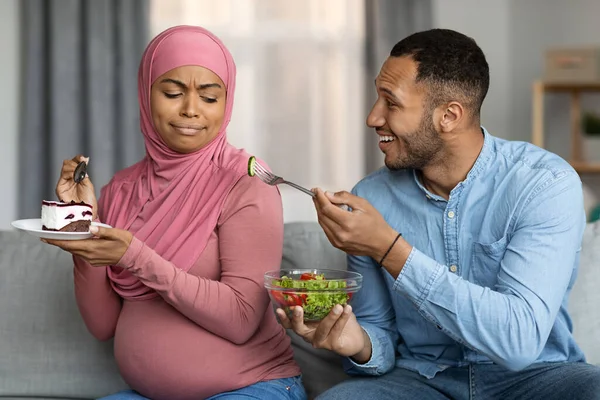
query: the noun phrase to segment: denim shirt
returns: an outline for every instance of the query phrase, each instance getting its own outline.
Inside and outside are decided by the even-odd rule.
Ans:
[[[396,366],[416,371],[429,379],[445,368],[492,362],[513,370],[520,370],[535,362],[585,361],[584,356],[572,337],[572,323],[567,311],[567,299],[576,277],[585,220],[581,180],[571,166],[560,157],[527,143],[503,140],[492,136],[483,127],[484,143],[478,158],[465,179],[452,190],[448,200],[427,191],[415,170],[391,171],[385,167],[363,179],[353,188],[353,193],[368,200],[413,248],[399,276],[395,279],[372,258],[363,256],[348,256],[348,269],[363,274],[363,288],[355,295],[352,305],[358,321],[372,340],[372,357],[366,364],[358,364],[348,358],[344,358],[344,367],[349,374],[382,375]]]

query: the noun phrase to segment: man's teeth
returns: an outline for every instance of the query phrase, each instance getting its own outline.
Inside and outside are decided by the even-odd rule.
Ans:
[[[380,136],[379,139],[380,142],[387,142],[395,140],[393,136]]]

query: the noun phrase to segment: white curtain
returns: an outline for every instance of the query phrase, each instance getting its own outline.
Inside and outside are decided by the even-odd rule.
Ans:
[[[309,188],[317,186],[330,190],[350,189],[365,173],[364,130],[364,89],[365,8],[363,0],[307,0],[297,1],[263,0],[152,0],[150,27],[153,35],[170,26],[181,24],[191,24],[203,26],[221,38],[233,54],[238,70],[233,117],[228,132],[230,142],[264,159],[276,174]],[[313,201],[305,194],[282,186],[285,221],[315,219]]]

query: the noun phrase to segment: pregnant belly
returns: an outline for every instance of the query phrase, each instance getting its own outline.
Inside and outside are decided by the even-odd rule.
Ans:
[[[270,371],[272,360],[258,359],[254,356],[259,349],[251,341],[241,346],[236,345],[205,330],[188,319],[160,298],[147,301],[125,302],[120,316],[115,336],[115,356],[123,378],[131,387],[147,397],[154,399],[195,399],[208,397],[214,394],[252,384]]]

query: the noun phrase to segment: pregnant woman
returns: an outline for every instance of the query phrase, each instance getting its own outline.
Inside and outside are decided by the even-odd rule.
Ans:
[[[283,229],[281,197],[276,189],[246,175],[249,155],[227,143],[226,129],[232,114],[236,71],[232,56],[218,38],[201,27],[179,26],[164,31],[150,42],[142,57],[138,78],[138,92],[142,133],[145,139],[146,155],[140,162],[116,174],[107,186],[103,187],[97,205],[90,177],[77,184],[73,181],[73,171],[83,155],[64,162],[57,188],[57,196],[65,201],[84,201],[94,206],[94,218],[111,225],[114,229],[91,227],[96,238],[79,241],[46,241],[73,254],[76,299],[82,316],[90,332],[99,340],[114,338],[114,352],[121,374],[132,390],[112,395],[109,399],[306,399],[299,368],[294,361],[289,338],[276,320],[263,284],[263,272],[279,266],[282,253]]]

